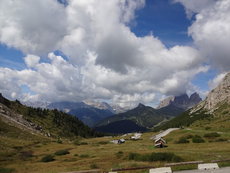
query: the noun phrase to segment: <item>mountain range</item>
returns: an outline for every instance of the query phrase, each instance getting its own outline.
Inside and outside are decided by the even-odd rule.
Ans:
[[[112,112],[112,107],[105,103],[94,105],[93,106],[85,103],[83,102],[55,102],[50,104],[46,107],[49,109],[55,109],[66,112],[67,113],[75,116],[85,123],[87,125],[91,127],[92,127],[97,123],[103,119],[108,117],[114,115],[113,110]]]
[[[162,124],[154,129],[156,130],[165,129],[173,127],[193,126],[200,126],[208,128],[215,127],[215,129],[229,129],[230,131],[230,120],[229,122],[230,116],[229,117],[230,109],[230,71],[224,78],[220,84],[214,89],[210,91],[206,98],[201,102],[192,108],[188,110],[180,115],[167,122]]]

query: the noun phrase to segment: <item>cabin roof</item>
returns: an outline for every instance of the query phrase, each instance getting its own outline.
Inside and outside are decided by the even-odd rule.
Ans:
[[[155,143],[161,141],[164,143],[166,143],[166,142],[163,138],[159,138],[155,140]]]

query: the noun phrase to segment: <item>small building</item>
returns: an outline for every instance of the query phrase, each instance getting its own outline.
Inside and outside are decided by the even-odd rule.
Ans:
[[[162,148],[166,146],[166,141],[161,137],[155,140],[155,147],[160,148]]]
[[[142,134],[140,133],[135,133],[134,136],[131,136],[132,141],[133,140],[137,140],[141,138]]]
[[[115,144],[120,144],[125,143],[125,139],[120,139],[116,140],[109,141]]]

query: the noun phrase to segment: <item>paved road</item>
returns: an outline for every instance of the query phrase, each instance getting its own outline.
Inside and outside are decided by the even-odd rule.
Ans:
[[[230,173],[230,167],[223,167],[225,168],[221,168],[213,170],[194,170],[180,171],[172,172],[175,173]]]
[[[162,137],[163,137],[167,135],[171,132],[175,130],[178,130],[180,128],[170,128],[162,132],[157,135],[154,136],[150,139],[154,139],[154,140],[159,138]]]

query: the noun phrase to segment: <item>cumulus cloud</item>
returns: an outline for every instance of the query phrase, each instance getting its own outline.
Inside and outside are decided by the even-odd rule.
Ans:
[[[177,0],[177,2],[181,2],[187,10],[191,10],[197,13],[195,17],[196,18],[192,25],[189,28],[188,32],[192,37],[196,46],[197,46],[203,56],[206,57],[206,61],[212,64],[216,68],[222,71],[226,71],[229,70],[230,64],[230,50],[228,45],[230,45],[230,24],[229,26],[230,20],[230,0],[210,1],[199,1],[196,8],[192,6],[197,3],[190,4],[197,1],[181,0]],[[207,3],[209,5],[204,5]]]
[[[130,30],[129,25],[135,18],[135,11],[144,6],[145,2],[144,0],[73,0],[69,0],[66,7],[54,0],[26,1],[19,0],[15,1],[2,0],[0,4],[0,42],[19,49],[29,55],[24,58],[28,68],[20,71],[14,70],[7,68],[0,68],[0,79],[4,82],[0,84],[1,90],[7,93],[8,96],[20,97],[26,99],[40,99],[50,101],[80,101],[86,99],[107,99],[124,106],[133,106],[139,102],[147,103],[153,101],[158,93],[169,95],[176,95],[181,94],[191,88],[191,79],[198,73],[207,71],[208,67],[202,65],[203,59],[198,50],[194,48],[186,46],[176,46],[168,48],[157,38],[153,35],[149,35],[142,37],[138,37]],[[24,84],[31,90],[33,94],[24,94],[21,89]],[[69,58],[64,58],[53,53],[56,49],[60,50]],[[50,52],[47,57],[49,62],[40,62],[39,55],[46,55]],[[195,38],[196,33],[195,30],[196,21],[190,29],[190,34]],[[8,7],[7,10],[3,6]]]
[[[34,67],[39,63],[40,57],[39,56],[28,54],[30,55],[28,55],[25,57],[24,58],[25,62],[28,67]]]
[[[7,46],[16,48],[26,53],[31,53],[40,55],[45,54],[51,51],[56,48],[57,44],[61,41],[65,33],[66,28],[65,9],[63,5],[54,0],[0,0],[0,42],[6,44]]]

